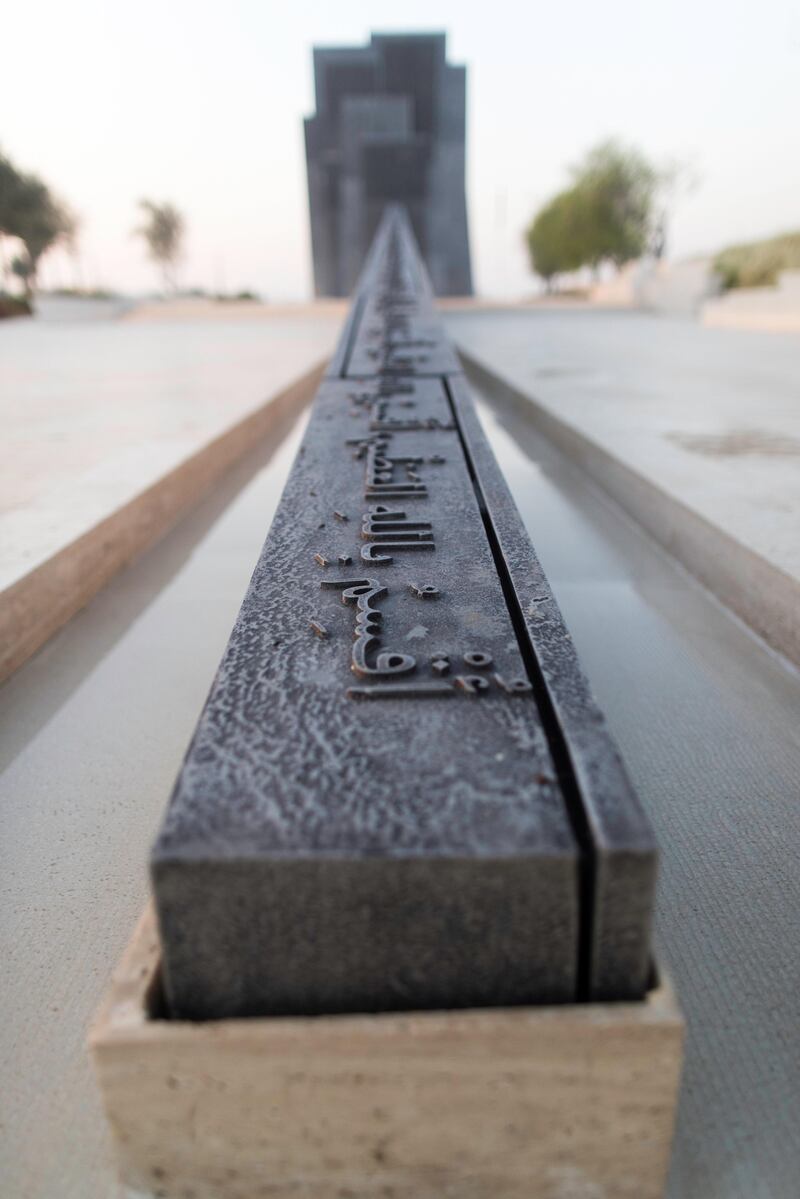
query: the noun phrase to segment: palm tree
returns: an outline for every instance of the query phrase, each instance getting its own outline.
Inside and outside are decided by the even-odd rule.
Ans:
[[[12,264],[12,271],[22,279],[29,298],[35,288],[39,261],[48,250],[58,243],[74,244],[78,226],[77,219],[66,204],[56,196],[37,175],[19,172],[9,160],[0,154],[0,239],[4,235],[20,239],[25,250]],[[7,270],[4,251],[2,255],[2,268],[4,275]]]
[[[176,286],[176,270],[182,251],[182,243],[185,230],[184,217],[175,206],[167,202],[161,204],[144,198],[139,204],[147,218],[144,224],[133,232],[145,240],[151,260],[160,265],[165,292],[174,291]]]

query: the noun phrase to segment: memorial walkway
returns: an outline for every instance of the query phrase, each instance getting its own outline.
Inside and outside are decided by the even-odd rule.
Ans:
[[[655,921],[659,951],[674,976],[688,1020],[689,1040],[669,1199],[765,1199],[792,1193],[798,1149],[794,1113],[800,1103],[800,1073],[795,1032],[798,982],[783,946],[793,938],[800,842],[793,802],[800,782],[800,683],[502,399],[486,393],[479,414],[542,560],[663,848]],[[4,832],[0,856],[5,886],[2,925],[8,971],[0,1052],[4,1076],[2,1148],[5,1191],[41,1199],[110,1199],[115,1177],[99,1098],[84,1050],[85,1030],[147,896],[144,864],[161,812],[299,443],[300,424],[277,444],[261,443],[245,464],[140,560],[112,582],[0,691],[3,750],[0,803]]]
[[[500,389],[483,391],[480,415],[663,848],[656,914],[659,951],[674,976],[688,1020],[689,1040],[669,1199],[763,1199],[792,1194],[796,1179],[800,1063],[797,1059],[796,963],[785,947],[796,939],[798,828],[795,799],[800,778],[800,681],[539,433],[532,415]],[[142,864],[296,450],[303,417],[298,425],[275,428],[170,534],[112,582],[0,691],[3,744],[0,808],[5,833],[0,855],[6,892],[2,920],[8,995],[0,1041],[3,1070],[3,1190],[40,1199],[108,1199],[115,1185],[102,1114],[84,1050],[85,1029],[145,899]],[[618,325],[622,347],[635,320]]]

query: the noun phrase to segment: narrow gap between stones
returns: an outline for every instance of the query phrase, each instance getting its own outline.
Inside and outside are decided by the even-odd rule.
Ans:
[[[350,362],[357,337],[359,332],[365,304],[365,299],[363,295],[358,295],[354,301],[353,314],[347,338],[347,342],[341,363],[340,378],[344,379],[348,377]]]
[[[578,908],[578,946],[576,978],[576,1002],[590,1002],[596,866],[593,841],[579,786],[572,764],[566,738],[556,711],[533,644],[530,638],[518,596],[506,564],[462,427],[459,411],[447,377],[440,376],[471,482],[521,655],[532,686],[574,836],[579,849]]]

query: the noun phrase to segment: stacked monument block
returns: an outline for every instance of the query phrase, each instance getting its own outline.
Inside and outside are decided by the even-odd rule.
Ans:
[[[349,296],[353,291],[385,206],[392,201],[404,204],[437,295],[471,295],[472,289],[465,193],[465,68],[446,63],[445,35],[373,35],[368,47],[314,49],[316,113],[305,121],[310,216],[315,289],[317,296]]]
[[[405,212],[394,207],[386,212],[362,276],[340,345],[314,403],[309,425],[179,778],[152,858],[153,881],[160,926],[166,998],[172,1014],[188,1019],[526,1004],[643,997],[648,984],[655,850],[651,833],[582,674],[568,632],[477,419],[458,360],[432,307],[430,288]]]

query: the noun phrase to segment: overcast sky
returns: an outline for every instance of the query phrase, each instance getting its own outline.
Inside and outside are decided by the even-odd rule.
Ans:
[[[313,110],[311,45],[364,42],[371,31],[447,30],[449,59],[468,65],[468,202],[477,287],[486,294],[518,295],[531,288],[520,232],[538,205],[566,182],[568,168],[596,141],[613,134],[638,145],[657,161],[689,163],[699,180],[694,192],[678,199],[671,225],[670,252],[680,258],[730,242],[800,227],[800,4],[795,0],[664,0],[594,0],[578,3],[492,0],[296,3],[235,0],[28,0],[5,10],[0,78],[0,145],[20,166],[37,171],[74,206],[82,219],[82,261],[86,284],[148,291],[157,280],[131,230],[137,222],[136,201],[143,196],[174,201],[188,217],[188,236],[182,283],[218,289],[255,288],[273,300],[301,298],[310,293],[310,264],[302,117]],[[72,282],[70,267],[55,260],[44,272],[45,283]]]

